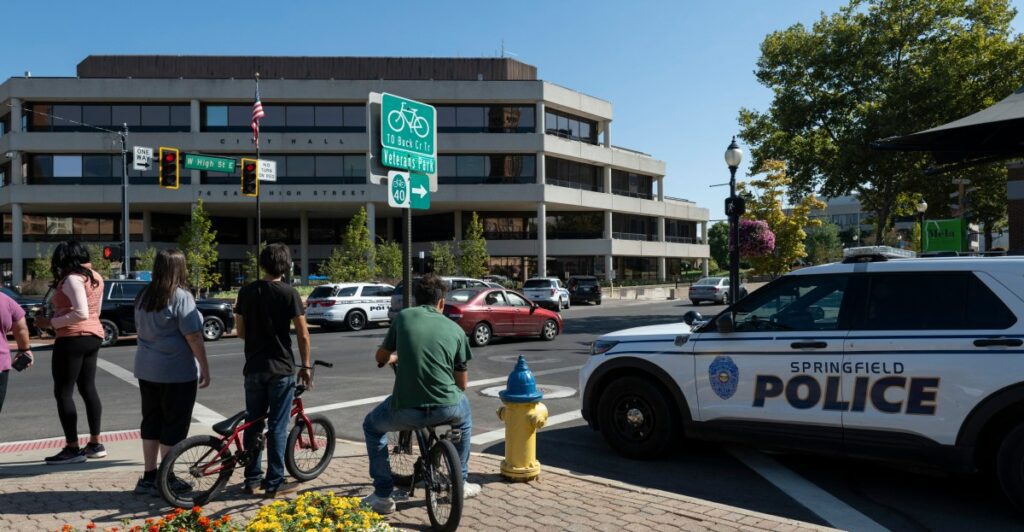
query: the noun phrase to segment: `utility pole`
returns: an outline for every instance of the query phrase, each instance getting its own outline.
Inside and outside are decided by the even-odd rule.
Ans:
[[[123,130],[120,134],[123,178],[122,189],[122,217],[123,221],[122,266],[124,279],[128,279],[130,271],[130,228],[129,211],[128,188],[129,184],[127,158],[128,151],[127,146],[128,127],[126,123],[123,123]]]

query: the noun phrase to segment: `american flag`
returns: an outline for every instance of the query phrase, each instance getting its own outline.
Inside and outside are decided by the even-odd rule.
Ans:
[[[260,119],[264,117],[265,115],[260,97],[258,82],[256,84],[255,101],[252,110],[251,126],[253,133],[253,141],[258,147],[259,141],[259,127]]]

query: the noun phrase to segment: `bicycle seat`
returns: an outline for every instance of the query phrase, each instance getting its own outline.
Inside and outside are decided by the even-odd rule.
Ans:
[[[213,425],[212,428],[216,433],[223,436],[227,436],[234,432],[236,427],[245,419],[247,412],[243,410],[231,417]]]

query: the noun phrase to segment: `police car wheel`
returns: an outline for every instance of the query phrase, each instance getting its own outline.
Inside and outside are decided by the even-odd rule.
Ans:
[[[633,375],[614,380],[603,392],[598,406],[600,429],[606,440],[612,448],[621,454],[631,458],[644,459],[655,459],[667,452],[674,439],[676,431],[676,423],[668,398],[648,380]]]
[[[346,322],[350,330],[357,331],[362,330],[366,325],[366,316],[362,311],[356,310],[351,310],[346,318]]]
[[[998,451],[996,459],[996,475],[1003,491],[1012,504],[1020,511],[1024,511],[1024,423],[1018,425],[1004,437]]]

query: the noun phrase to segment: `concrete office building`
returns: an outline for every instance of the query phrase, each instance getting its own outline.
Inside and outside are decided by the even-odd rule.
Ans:
[[[7,281],[18,283],[25,277],[25,263],[65,239],[117,243],[121,237],[121,166],[118,135],[88,126],[115,130],[128,123],[129,145],[178,147],[182,151],[235,157],[254,156],[249,123],[254,92],[253,73],[258,71],[265,116],[261,129],[262,158],[277,160],[278,182],[262,184],[262,240],[287,242],[293,249],[298,274],[313,273],[339,242],[349,218],[362,206],[368,211],[370,232],[379,239],[404,240],[400,212],[388,207],[384,186],[367,183],[366,99],[370,91],[386,91],[434,104],[438,108],[439,184],[429,211],[415,213],[412,235],[414,251],[429,250],[431,242],[459,240],[474,210],[483,220],[493,272],[513,276],[591,274],[622,279],[669,279],[683,267],[709,257],[705,239],[708,211],[688,201],[664,196],[665,164],[644,153],[612,146],[612,103],[538,79],[535,67],[505,58],[451,59],[316,57],[89,56],[78,65],[76,78],[15,77],[0,84],[0,210],[4,213],[0,265]],[[129,171],[130,231],[134,246],[172,246],[197,199],[202,199],[218,233],[221,278],[228,281],[238,278],[243,257],[256,244],[254,199],[239,195],[239,175],[183,170],[180,190],[159,189],[155,169],[143,172]]]

